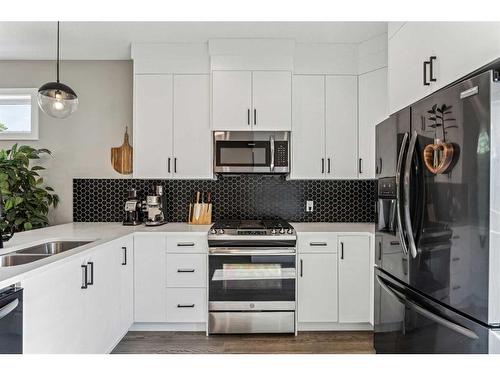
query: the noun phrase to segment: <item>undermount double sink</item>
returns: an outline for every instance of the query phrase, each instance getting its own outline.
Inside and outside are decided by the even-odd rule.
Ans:
[[[90,243],[95,241],[52,241],[18,250],[14,252],[0,255],[0,267],[8,267],[22,265],[46,258]]]

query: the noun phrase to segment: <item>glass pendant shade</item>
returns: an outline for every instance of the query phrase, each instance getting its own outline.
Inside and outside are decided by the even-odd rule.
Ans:
[[[49,82],[40,87],[38,91],[38,103],[43,112],[52,117],[62,119],[67,117],[77,110],[78,104],[78,98],[75,92],[70,87],[59,82]]]
[[[77,110],[78,104],[78,97],[72,88],[59,82],[59,22],[57,22],[57,47],[56,82],[48,82],[39,88],[37,97],[39,106],[43,112],[52,117],[62,119],[67,117]]]

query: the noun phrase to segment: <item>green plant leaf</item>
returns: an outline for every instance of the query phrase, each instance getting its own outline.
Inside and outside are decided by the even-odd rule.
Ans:
[[[24,228],[24,230],[31,230],[33,227],[31,223],[29,222],[25,222],[23,226]]]

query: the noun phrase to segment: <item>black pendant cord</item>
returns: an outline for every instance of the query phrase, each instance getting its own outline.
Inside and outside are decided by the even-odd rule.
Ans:
[[[56,71],[57,83],[59,83],[60,82],[59,77],[59,33],[60,23],[58,20],[57,25],[57,60],[56,65],[57,73]]]

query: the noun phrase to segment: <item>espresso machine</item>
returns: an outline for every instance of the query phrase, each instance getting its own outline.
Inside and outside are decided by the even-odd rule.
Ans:
[[[128,191],[128,197],[124,207],[125,213],[124,222],[123,220],[123,225],[133,226],[142,224],[142,206],[140,201],[137,196],[137,190],[133,188]]]
[[[154,185],[152,194],[147,196],[145,204],[143,208],[145,212],[144,222],[146,226],[156,226],[161,225],[166,223],[164,211],[164,201],[163,186],[159,185]]]

